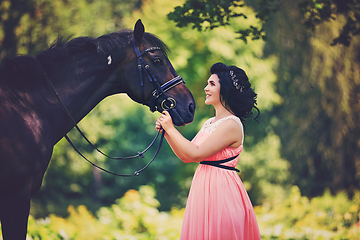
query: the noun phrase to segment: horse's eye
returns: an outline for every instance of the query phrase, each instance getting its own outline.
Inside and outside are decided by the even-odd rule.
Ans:
[[[157,58],[158,59],[154,59],[154,61],[153,61],[155,65],[157,65],[161,64],[161,60]]]

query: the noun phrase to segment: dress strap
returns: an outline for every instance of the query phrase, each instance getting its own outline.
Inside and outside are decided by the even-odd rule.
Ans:
[[[221,165],[221,163],[225,163],[230,161],[234,159],[240,155],[236,155],[234,156],[226,159],[215,161],[201,161],[200,164],[208,165],[221,168],[229,170],[234,170],[232,171],[240,172],[240,170],[236,169],[236,168],[224,165]]]

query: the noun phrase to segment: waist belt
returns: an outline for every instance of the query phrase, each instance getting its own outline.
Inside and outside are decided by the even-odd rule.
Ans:
[[[229,170],[234,170],[232,171],[240,172],[239,170],[233,167],[228,166],[224,165],[221,165],[221,163],[225,163],[230,161],[234,159],[240,155],[237,155],[223,160],[213,161],[201,161],[200,164],[208,165],[221,168]]]

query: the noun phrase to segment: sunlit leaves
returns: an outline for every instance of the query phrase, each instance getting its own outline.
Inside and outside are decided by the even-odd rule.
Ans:
[[[155,197],[155,193],[154,188],[147,186],[140,186],[139,191],[130,189],[125,194],[109,207],[101,207],[96,213],[92,213],[88,208],[82,205],[76,207],[72,206],[68,206],[68,216],[65,218],[51,214],[51,215],[43,219],[35,219],[30,216],[29,225],[28,238],[32,240],[45,239],[49,238],[54,239],[86,239],[90,240],[107,239],[132,239],[136,240],[161,239],[179,239],[184,209],[178,209],[174,208],[168,212],[161,212],[157,209],[159,204]]]
[[[175,7],[174,11],[168,14],[168,18],[176,22],[178,27],[184,27],[192,24],[192,27],[200,31],[209,29],[210,30],[223,26],[227,26],[231,24],[231,19],[238,18],[248,19],[248,15],[244,9],[245,5],[244,1],[238,0],[225,1],[221,0],[205,0],[199,1],[191,0],[187,0],[184,5]],[[238,38],[246,42],[250,39],[254,40],[257,39],[265,39],[266,37],[263,25],[266,21],[271,11],[276,10],[267,3],[273,1],[263,0],[259,4],[260,8],[256,17],[260,21],[260,26],[252,25],[245,29],[235,30],[239,34]]]
[[[98,36],[107,33],[117,31],[123,28],[122,18],[136,9],[137,1],[127,0],[100,1],[98,0],[90,1],[86,0],[70,1],[55,0],[51,1],[47,0],[31,1],[26,0],[16,4],[16,1],[2,1],[0,7],[0,41],[1,45],[0,50],[0,58],[11,57],[20,54],[28,54],[35,55],[40,51],[46,48],[59,36],[65,37],[76,36]],[[17,16],[13,18],[9,18],[9,16]]]
[[[336,19],[343,15],[346,19],[346,23],[342,27],[338,28],[341,29],[340,33],[338,37],[334,38],[331,45],[342,44],[346,46],[349,46],[353,37],[359,35],[360,31],[360,1],[358,0],[351,1],[337,0],[308,0],[300,3],[299,5],[300,9],[304,15],[304,19],[303,21],[305,26],[313,30],[315,29],[315,27],[325,22],[331,22]]]
[[[37,240],[50,238],[55,239],[132,239],[136,240],[165,239],[169,240],[179,239],[184,209],[173,208],[170,212],[162,212],[157,209],[154,189],[148,186],[140,186],[139,191],[129,190],[110,207],[103,207],[95,213],[91,212],[83,205],[77,207],[69,206],[68,211],[69,215],[65,218],[55,215],[51,215],[43,219],[35,219],[30,216],[29,223],[28,239]],[[353,199],[349,199],[345,193],[341,192],[333,196],[327,190],[323,196],[310,199],[302,195],[298,187],[293,185],[287,195],[281,194],[276,194],[276,201],[270,201],[266,200],[262,206],[256,206],[255,211],[262,239],[266,240],[277,239],[281,240],[302,239],[324,240],[329,239],[356,239],[360,237],[360,231],[357,226],[360,215],[360,191],[356,192]]]
[[[200,1],[194,0],[188,0],[181,6],[177,6],[168,16],[169,19],[175,21],[178,27],[184,27],[190,24],[195,28],[199,30],[213,29],[222,26],[230,25],[230,19],[240,17],[247,18],[247,15],[241,8],[245,6],[244,1],[233,0],[229,1],[215,0],[204,0]],[[360,16],[360,0],[353,1],[347,0],[302,0],[298,6],[304,16],[303,24],[310,29],[313,29],[324,22],[330,21],[335,19],[340,15],[345,16],[347,20],[346,24],[340,28],[341,32],[339,36],[333,39],[332,45],[341,44],[347,46],[351,43],[351,38],[359,34],[360,30],[360,26],[359,22]],[[263,26],[273,12],[277,12],[281,1],[271,0],[261,0],[250,4],[258,11],[256,16],[261,24],[260,26],[250,26],[245,29],[235,30],[239,34],[238,38],[246,42],[249,38],[253,40],[260,39],[266,40],[266,35]]]
[[[288,196],[279,196],[279,201],[275,204],[266,204],[255,208],[260,230],[262,235],[262,239],[266,240],[275,239],[283,240],[292,239],[312,239],[316,240],[329,239],[356,239],[360,237],[360,232],[356,224],[359,218],[360,212],[359,206],[360,202],[360,192],[357,191],[355,196],[352,200],[347,197],[346,193],[341,192],[333,196],[327,190],[323,196],[310,199],[301,195],[299,188],[293,185]]]

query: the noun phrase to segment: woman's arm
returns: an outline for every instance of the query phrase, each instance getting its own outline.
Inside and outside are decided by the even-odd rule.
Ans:
[[[169,133],[165,132],[165,137],[171,148],[177,157],[179,158],[185,163],[191,162],[191,160],[186,157],[177,147],[176,145],[168,134]],[[162,132],[163,130],[159,121],[157,121],[156,124],[156,130]]]
[[[167,133],[166,131],[165,136],[165,137],[173,151],[178,157],[179,158],[185,163],[193,162],[190,160],[192,159],[189,159],[186,155],[182,153],[180,149],[176,146],[176,144],[172,139]]]
[[[222,123],[198,146],[191,142],[181,135],[181,133],[175,128],[173,124],[170,116],[168,112],[164,111],[162,116],[157,120],[157,125],[161,125],[166,132],[168,142],[176,154],[185,162],[199,162],[211,156],[225,148],[229,146],[235,147],[240,146],[242,137],[242,131],[240,125],[235,121],[231,119],[227,120]]]

